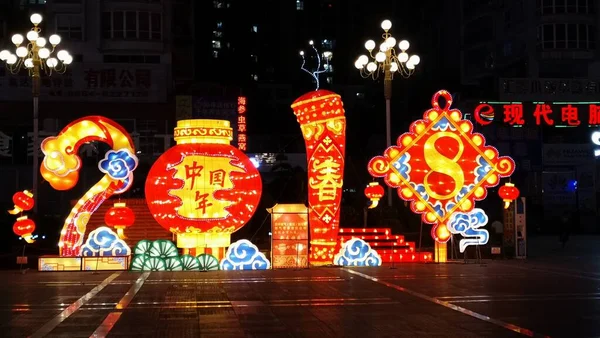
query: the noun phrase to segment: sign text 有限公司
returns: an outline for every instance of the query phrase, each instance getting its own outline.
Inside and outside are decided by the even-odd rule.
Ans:
[[[489,124],[492,120],[498,123],[514,126],[532,125],[543,126],[564,126],[575,127],[600,126],[600,102],[575,102],[553,103],[535,102],[531,103],[511,102],[482,102],[474,108],[476,122],[484,126]]]
[[[41,77],[41,94],[45,100],[78,101],[129,102],[166,102],[166,68],[162,65],[135,65],[87,64],[75,64],[63,74],[54,74],[50,77]],[[25,74],[21,75],[14,75],[6,74],[0,77],[0,99],[13,100],[30,99],[31,91],[31,78]]]
[[[238,148],[242,151],[247,151],[247,131],[246,122],[247,102],[247,98],[241,95],[238,99],[238,104],[237,109],[238,115],[237,122],[237,129],[238,133],[237,136],[237,140]]]

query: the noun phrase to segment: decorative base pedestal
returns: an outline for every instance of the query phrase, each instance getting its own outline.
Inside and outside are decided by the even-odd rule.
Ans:
[[[436,241],[435,242],[435,262],[442,263],[446,263],[447,261],[447,243],[440,243]]]
[[[38,260],[38,271],[109,271],[128,270],[130,262],[130,256],[92,257],[81,257],[83,256],[73,257],[47,256],[41,256]]]

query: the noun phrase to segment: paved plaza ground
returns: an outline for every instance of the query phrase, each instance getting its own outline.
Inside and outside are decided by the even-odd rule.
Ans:
[[[581,337],[600,336],[600,266],[597,255],[566,250],[523,261],[509,260],[444,264],[405,264],[375,268],[316,268],[297,270],[227,272],[154,272],[150,273],[106,272],[44,273],[29,271],[25,274],[9,271],[0,273],[0,336],[7,337],[258,337],[514,337],[522,336]]]

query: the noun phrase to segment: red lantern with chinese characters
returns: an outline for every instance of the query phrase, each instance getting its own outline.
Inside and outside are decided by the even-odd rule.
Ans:
[[[32,243],[34,242],[32,234],[36,227],[34,221],[25,216],[17,218],[17,219],[13,226],[13,231],[16,235],[21,237],[28,243]]]
[[[385,192],[384,191],[383,187],[380,186],[378,182],[372,182],[365,188],[364,192],[366,197],[369,198],[372,203],[369,207],[371,209],[377,207],[378,205],[379,200],[383,197]]]
[[[124,229],[130,227],[135,221],[135,214],[130,208],[126,206],[126,203],[114,203],[114,206],[107,211],[105,215],[105,223],[109,226],[114,227],[117,231],[118,236],[122,239],[128,238],[124,235]]]
[[[507,182],[504,186],[500,187],[499,191],[498,192],[499,196],[503,199],[504,204],[504,208],[507,209],[510,205],[510,203],[518,198],[520,194],[519,190],[517,189],[513,183]]]
[[[339,95],[326,90],[319,90],[305,94],[298,98],[291,106],[300,124],[305,143],[307,156],[309,220],[311,234],[309,262],[313,265],[323,265],[332,263],[336,248],[339,227],[340,205],[342,192],[344,169],[346,119],[344,113],[343,103]]]
[[[34,201],[33,194],[25,189],[24,191],[20,192],[16,192],[13,196],[12,200],[14,204],[14,208],[8,211],[10,214],[15,215],[24,211],[31,210],[34,206]]]
[[[218,257],[224,255],[224,248],[230,245],[230,235],[246,224],[255,212],[260,200],[262,185],[260,174],[248,157],[240,150],[231,145],[233,131],[228,120],[183,120],[178,122],[173,134],[177,145],[166,151],[154,164],[148,174],[145,188],[147,203],[151,212],[158,223],[163,227],[176,234],[178,247],[184,248],[184,252],[194,249],[203,252],[207,251]]]

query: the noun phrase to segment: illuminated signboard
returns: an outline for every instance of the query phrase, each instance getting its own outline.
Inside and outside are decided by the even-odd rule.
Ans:
[[[237,108],[238,117],[237,118],[237,142],[238,148],[242,151],[247,151],[247,131],[246,120],[247,102],[247,98],[243,96],[238,97]]]
[[[272,229],[272,264],[273,268],[308,267],[308,208],[302,204],[277,204],[272,208],[267,210],[271,213]]]
[[[493,122],[514,126],[532,125],[543,126],[568,127],[595,126],[600,126],[600,102],[509,102],[481,102],[474,110],[474,117],[477,123],[483,126],[491,124]]]

